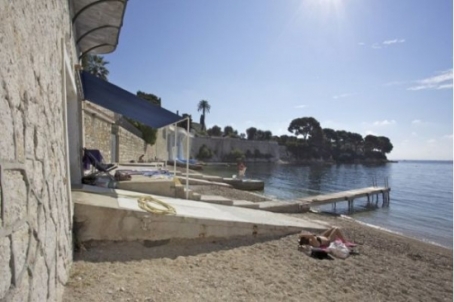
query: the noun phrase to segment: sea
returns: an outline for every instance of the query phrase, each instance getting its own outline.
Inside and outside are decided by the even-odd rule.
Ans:
[[[382,198],[380,194],[378,206],[373,203],[368,205],[366,198],[355,199],[353,212],[348,211],[347,202],[338,202],[335,209],[330,205],[325,205],[315,209],[323,213],[345,215],[366,224],[420,240],[453,249],[453,161],[424,161],[400,160],[400,161],[377,165],[351,164],[317,165],[304,165],[269,163],[247,163],[246,178],[259,179],[265,181],[265,190],[257,193],[285,202],[309,196],[343,191],[367,187],[374,185],[383,186],[388,185],[391,189],[389,206],[382,206]],[[230,177],[237,173],[236,166],[209,165],[204,167],[204,173],[226,177]]]

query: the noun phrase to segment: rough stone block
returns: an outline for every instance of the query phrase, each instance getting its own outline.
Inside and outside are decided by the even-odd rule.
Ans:
[[[1,132],[0,155],[0,160],[7,160],[11,161],[15,159],[15,154],[14,131],[13,120],[10,108],[3,95],[0,95],[0,126]]]
[[[3,221],[8,225],[12,225],[16,221],[25,218],[27,213],[27,186],[25,181],[24,176],[21,171],[9,170],[5,170],[2,176],[3,184],[2,183],[4,198],[3,202],[4,210],[4,214]]]
[[[45,158],[47,145],[46,140],[47,140],[47,136],[45,132],[44,131],[44,126],[42,130],[41,128],[35,127],[34,138],[35,152],[35,156],[38,160],[42,160]]]
[[[30,277],[27,270],[27,272],[25,272],[19,284],[12,290],[10,292],[6,298],[6,301],[28,301],[29,292],[30,284]]]
[[[45,246],[45,253],[46,263],[50,266],[54,263],[57,245],[57,241],[56,230],[55,226],[51,218],[47,217],[46,221],[46,225]]]
[[[55,265],[51,267],[49,267],[48,275],[49,273],[48,284],[48,301],[57,301],[56,296],[56,285],[57,281],[56,276],[56,267]]]
[[[26,158],[33,158],[35,157],[34,152],[35,154],[34,135],[34,127],[32,126],[26,126],[25,131],[25,154]]]
[[[15,110],[13,111],[14,123],[14,130],[16,153],[16,160],[22,162],[24,162],[25,158],[25,149],[23,121],[23,115],[21,111],[19,110]]]
[[[10,244],[10,240],[8,237],[0,238],[0,301],[5,296],[10,286],[11,282],[11,276],[12,278],[10,267],[11,251]]]
[[[27,252],[30,240],[29,238],[30,236],[29,228],[27,224],[24,224],[16,231],[11,235],[12,241],[12,250],[13,262],[15,285],[19,284],[19,282],[26,267],[26,260]]]
[[[31,296],[30,294],[31,299],[30,301],[42,302],[47,300],[48,288],[48,272],[47,268],[45,264],[44,258],[42,255],[38,255],[36,262],[33,269],[33,276],[31,288]]]
[[[32,187],[38,196],[41,196],[42,194],[44,183],[43,166],[41,162],[40,161],[36,161],[34,162],[34,166],[33,175],[31,181],[32,183]]]

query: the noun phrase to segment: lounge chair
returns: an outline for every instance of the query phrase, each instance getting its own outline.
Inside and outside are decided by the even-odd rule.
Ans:
[[[107,173],[117,167],[117,165],[112,163],[108,164],[105,163],[100,151],[96,149],[88,149],[84,148],[84,154],[83,159],[84,163],[88,162],[92,167],[96,168],[99,172],[103,172]]]
[[[103,158],[100,151],[96,149],[88,149],[84,148],[83,162],[85,168],[92,166],[92,172],[82,178],[82,182],[88,184],[93,184],[96,179],[97,175],[102,173],[107,174],[108,177],[114,180],[114,178],[109,172],[114,169],[117,168],[117,164],[107,164],[103,162]],[[93,171],[93,169],[94,168],[97,170]]]

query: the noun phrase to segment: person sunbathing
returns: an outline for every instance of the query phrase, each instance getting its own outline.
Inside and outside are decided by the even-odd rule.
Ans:
[[[323,232],[321,235],[309,234],[303,231],[301,233],[299,236],[299,246],[305,245],[309,245],[313,247],[325,247],[330,245],[330,243],[336,240],[340,240],[344,243],[348,243],[345,237],[342,233],[340,229],[336,227],[333,227]]]

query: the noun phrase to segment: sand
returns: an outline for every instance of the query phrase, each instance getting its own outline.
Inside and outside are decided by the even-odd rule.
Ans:
[[[353,255],[344,260],[319,260],[310,257],[297,248],[298,235],[270,238],[242,238],[220,239],[210,238],[191,240],[174,240],[157,244],[152,242],[99,242],[85,245],[86,250],[75,253],[69,281],[66,287],[63,301],[258,301],[453,301],[453,250],[421,242],[365,226],[350,219],[307,213],[291,215],[329,222],[333,225],[341,227],[349,239],[358,243],[359,255]],[[243,192],[230,191],[213,187],[210,192],[224,195],[237,194],[250,200],[256,198]]]

